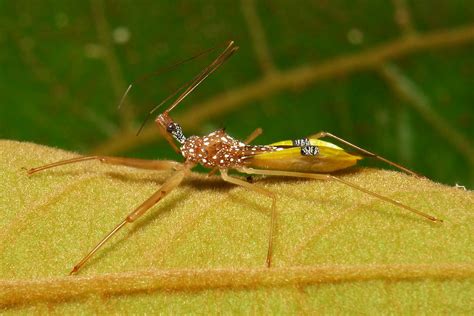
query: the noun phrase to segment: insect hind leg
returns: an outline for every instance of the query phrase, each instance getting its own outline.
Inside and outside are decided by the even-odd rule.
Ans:
[[[251,174],[271,175],[276,176],[285,176],[292,177],[307,178],[319,180],[334,180],[340,183],[362,192],[407,210],[413,213],[423,217],[431,221],[436,222],[442,222],[444,221],[433,216],[413,208],[398,201],[385,196],[374,192],[359,186],[351,182],[342,179],[333,175],[329,174],[308,173],[300,172],[287,171],[271,170],[266,170],[243,167],[236,170],[244,173]]]
[[[265,195],[272,199],[271,212],[271,218],[269,234],[268,243],[268,247],[266,260],[266,264],[269,269],[272,263],[273,249],[273,238],[275,230],[276,220],[277,215],[276,210],[276,197],[274,193],[247,182],[240,179],[229,176],[226,169],[220,169],[221,176],[224,181],[237,185],[244,187],[252,191],[256,192],[260,194]]]
[[[372,158],[382,161],[392,166],[409,174],[418,177],[423,178],[425,177],[401,165],[391,161],[379,155],[369,151],[356,145],[351,143],[346,140],[335,135],[331,133],[323,131],[321,131],[313,135],[309,136],[309,138],[314,138],[318,139],[322,138],[327,137],[334,139],[354,149],[366,156]]]

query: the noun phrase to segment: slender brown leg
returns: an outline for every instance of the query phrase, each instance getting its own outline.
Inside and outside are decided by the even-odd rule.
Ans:
[[[51,168],[63,165],[75,163],[84,161],[93,160],[97,160],[103,163],[115,165],[119,165],[137,168],[141,169],[162,170],[168,170],[180,168],[183,164],[173,161],[167,161],[149,160],[130,158],[117,157],[103,156],[84,156],[60,161],[34,168],[32,168],[27,171],[28,175]]]
[[[310,136],[309,138],[318,138],[316,139],[327,137],[332,138],[350,147],[355,149],[360,152],[369,157],[377,159],[397,168],[411,175],[418,177],[422,177],[424,176],[420,175],[409,169],[396,163],[389,160],[377,154],[368,151],[345,140],[339,137],[328,132],[322,131]]]
[[[307,173],[286,171],[268,170],[256,169],[244,167],[236,170],[244,173],[251,174],[260,174],[265,175],[284,176],[295,177],[308,178],[320,180],[334,180],[360,191],[385,201],[407,210],[423,217],[434,222],[443,222],[442,220],[408,206],[400,202],[390,198],[368,190],[364,188],[352,183],[332,175],[328,174]]]
[[[78,263],[74,267],[70,273],[70,275],[76,273],[92,256],[95,253],[118,231],[122,228],[125,224],[134,222],[138,218],[155,205],[175,188],[179,185],[185,176],[189,174],[191,168],[194,167],[194,164],[185,164],[181,169],[177,171],[165,181],[157,191],[133,211],[109,233]]]
[[[245,144],[249,144],[250,143],[263,133],[263,131],[261,127],[257,128],[248,136],[244,142]],[[213,175],[217,172],[219,168],[218,167],[214,167],[207,175],[207,177],[209,177]]]
[[[249,144],[250,143],[263,133],[263,131],[261,127],[257,128],[248,136],[244,142],[245,144]]]
[[[276,220],[276,197],[274,193],[242,180],[229,176],[226,169],[220,169],[222,179],[227,182],[245,187],[246,188],[253,191],[267,196],[272,199],[271,212],[271,218],[269,235],[268,244],[266,263],[267,267],[271,267],[273,248],[273,236],[275,228]]]

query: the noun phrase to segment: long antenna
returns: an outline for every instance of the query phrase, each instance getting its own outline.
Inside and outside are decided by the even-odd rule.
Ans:
[[[210,64],[196,76],[191,80],[187,82],[172,93],[150,111],[148,113],[140,127],[137,133],[137,136],[141,132],[147,122],[153,113],[157,111],[161,106],[167,102],[179,92],[186,88],[186,90],[181,94],[178,97],[165,112],[169,112],[181,102],[201,83],[211,74],[221,66],[238,48],[233,41],[229,41],[225,50]],[[216,50],[215,46],[212,50]],[[208,53],[211,50],[207,50]]]
[[[230,41],[225,49],[209,66],[204,69],[190,85],[171,105],[165,112],[169,112],[181,102],[185,98],[201,83],[211,74],[221,66],[225,61],[232,56],[234,52],[238,49],[238,46],[235,46],[233,41]]]
[[[193,79],[188,81],[176,90],[162,101],[150,111],[149,111],[147,115],[140,126],[139,130],[137,132],[136,136],[138,136],[142,130],[153,113],[159,109],[159,108],[173,97],[179,92],[181,91],[192,82],[192,81],[196,79],[194,77]]]
[[[170,65],[160,68],[156,70],[143,75],[131,83],[130,84],[121,98],[117,108],[120,109],[124,102],[132,87],[137,83],[147,79],[152,76],[157,76],[181,65],[189,62],[199,58],[212,52],[216,50],[224,44],[220,44],[200,52],[186,59],[178,61]],[[227,45],[229,42],[224,43]]]

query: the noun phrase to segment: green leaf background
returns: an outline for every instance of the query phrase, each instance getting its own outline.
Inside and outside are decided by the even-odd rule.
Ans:
[[[0,137],[33,142],[84,153],[95,152],[158,159],[169,158],[178,159],[158,135],[152,122],[139,138],[134,136],[147,111],[203,67],[211,57],[181,67],[164,75],[139,82],[121,111],[117,110],[118,101],[129,83],[145,74],[233,38],[241,48],[236,56],[206,82],[172,114],[183,123],[186,133],[202,134],[223,126],[234,136],[244,139],[255,127],[263,127],[264,133],[257,141],[267,143],[283,139],[298,138],[324,129],[409,167],[437,181],[451,185],[458,184],[472,188],[474,184],[474,150],[472,141],[474,134],[474,92],[472,88],[474,72],[474,3],[470,1],[298,1],[235,1],[94,1],[71,2],[55,1],[0,1]]]
[[[2,215],[0,305],[8,311],[105,312],[109,311],[222,312],[277,313],[407,311],[470,313],[473,309],[472,261],[472,192],[451,188],[456,184],[474,188],[474,89],[474,1],[257,1],[0,1],[0,138],[32,142],[85,154],[96,153],[156,159],[178,159],[150,122],[140,136],[134,136],[147,112],[178,86],[188,80],[213,57],[204,58],[160,76],[138,82],[121,110],[117,110],[118,101],[129,83],[147,73],[233,38],[240,47],[238,53],[172,113],[188,134],[202,134],[224,126],[231,135],[243,139],[258,126],[264,130],[257,143],[298,138],[324,129],[402,164],[447,187],[390,172],[359,168],[345,177],[446,219],[441,228],[336,185],[300,181],[264,180],[262,184],[277,192],[283,217],[276,255],[277,272],[261,271],[267,224],[266,202],[243,191],[195,174],[176,192],[91,262],[77,279],[62,277],[79,257],[133,207],[147,197],[165,177],[161,174],[86,164],[26,178],[20,168],[47,163],[70,155],[53,149],[3,141],[0,146],[2,157],[1,205]],[[294,260],[286,253],[289,245],[300,245],[302,251]],[[294,196],[297,189],[309,196],[301,202]],[[390,168],[372,161],[371,166]],[[168,271],[179,271],[175,279]]]

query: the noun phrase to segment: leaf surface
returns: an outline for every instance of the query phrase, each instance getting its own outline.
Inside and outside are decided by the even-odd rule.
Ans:
[[[5,140],[0,142],[0,213],[0,306],[8,312],[109,313],[150,313],[160,311],[166,313],[302,313],[306,312],[333,313],[361,312],[462,313],[472,312],[474,307],[473,222],[474,196],[472,192],[446,186],[391,171],[359,168],[339,176],[350,181],[444,219],[444,224],[435,224],[337,183],[277,178],[256,178],[255,184],[277,193],[278,223],[275,242],[274,269],[264,268],[269,224],[269,200],[242,188],[226,184],[217,177],[208,178],[194,172],[182,185],[136,222],[123,228],[75,277],[66,276],[73,265],[136,206],[153,193],[170,173],[103,165],[97,162],[85,162],[53,169],[28,177],[22,167],[28,168],[71,157],[76,154],[38,145]]]

